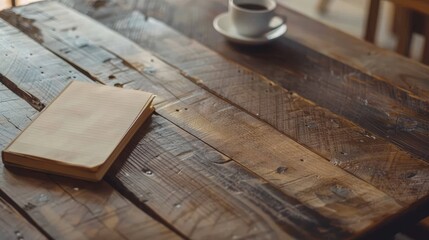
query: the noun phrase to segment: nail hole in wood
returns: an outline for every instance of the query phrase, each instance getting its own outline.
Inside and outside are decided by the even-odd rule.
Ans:
[[[277,168],[276,171],[278,174],[282,174],[286,172],[288,169],[288,167],[281,166]]]
[[[117,78],[113,75],[109,75],[108,78],[111,79],[115,79]]]

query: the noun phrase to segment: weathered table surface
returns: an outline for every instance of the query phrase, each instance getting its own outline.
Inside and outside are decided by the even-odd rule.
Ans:
[[[92,183],[24,170],[0,168],[0,238],[33,239],[55,238],[62,239],[248,239],[339,239],[388,235],[418,221],[428,213],[429,171],[429,68],[390,52],[385,51],[309,19],[284,7],[279,7],[278,13],[288,18],[289,32],[279,41],[263,47],[247,47],[230,44],[212,28],[212,19],[227,9],[225,0],[200,1],[196,0],[110,0],[84,1],[60,0],[65,5],[55,2],[41,2],[0,12],[0,145],[3,149],[63,88],[71,79],[150,91],[156,94],[156,113],[129,145],[101,183]]]

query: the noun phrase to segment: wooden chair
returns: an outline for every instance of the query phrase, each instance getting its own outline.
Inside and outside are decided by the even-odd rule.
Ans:
[[[426,38],[422,58],[422,62],[429,65],[429,0],[388,0],[396,4],[396,19],[401,19],[394,22],[396,26],[396,33],[398,37],[398,43],[396,49],[398,53],[409,57],[412,36],[416,24],[420,24],[422,29],[419,32]],[[370,42],[374,42],[376,33],[381,0],[370,0],[365,34],[364,39]],[[330,0],[320,0],[317,8],[319,13],[326,13],[328,6],[332,1]],[[415,12],[423,14],[422,21],[416,21]]]
[[[425,44],[423,52],[422,62],[429,65],[429,0],[388,0],[395,4],[397,17],[396,18],[400,21],[395,21],[398,39],[396,51],[401,54],[407,56],[409,55],[410,48],[413,31],[416,22],[413,21],[415,14],[412,12],[418,12],[423,14],[423,28],[422,33],[425,38]],[[370,42],[374,42],[378,19],[379,9],[381,0],[371,0],[368,13],[366,33],[365,34],[365,39]]]

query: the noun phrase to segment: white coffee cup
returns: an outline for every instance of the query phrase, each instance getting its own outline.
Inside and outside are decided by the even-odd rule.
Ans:
[[[275,12],[274,11],[277,5],[275,0],[229,0],[229,12],[232,24],[234,25],[237,31],[240,35],[247,36],[251,37],[260,36],[275,29],[279,27],[283,24],[283,20],[275,16]]]

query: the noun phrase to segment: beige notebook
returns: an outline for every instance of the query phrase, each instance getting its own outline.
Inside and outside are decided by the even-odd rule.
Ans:
[[[153,112],[152,102],[155,95],[146,92],[81,82],[72,81],[63,91],[2,153],[4,165],[11,165],[51,173],[69,176],[92,181],[100,180],[138,129]]]

